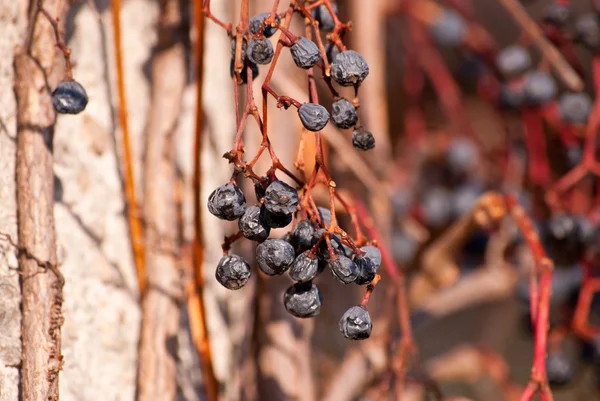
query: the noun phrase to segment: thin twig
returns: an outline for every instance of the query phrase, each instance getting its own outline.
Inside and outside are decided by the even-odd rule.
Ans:
[[[116,63],[117,80],[119,104],[119,120],[122,136],[123,170],[127,212],[129,225],[131,246],[136,270],[140,294],[145,294],[147,280],[145,266],[145,257],[143,239],[143,228],[138,213],[138,206],[135,187],[133,158],[131,148],[128,120],[123,64],[121,38],[121,24],[120,20],[121,0],[114,0],[111,2],[114,31],[114,43]]]

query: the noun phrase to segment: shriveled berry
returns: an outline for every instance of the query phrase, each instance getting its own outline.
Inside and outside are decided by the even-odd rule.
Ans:
[[[270,41],[266,39],[252,39],[249,44],[247,50],[247,56],[250,61],[257,64],[264,65],[270,63],[274,55],[273,47]]]
[[[544,12],[544,22],[555,26],[560,28],[565,26],[569,21],[572,15],[572,11],[570,5],[555,1],[551,4],[547,6]]]
[[[303,125],[307,130],[315,132],[322,130],[327,124],[329,120],[330,116],[325,107],[318,104],[310,103],[306,103],[301,105],[298,109],[298,114]]]
[[[331,211],[327,208],[321,207],[317,207],[321,219],[328,227],[331,223]]]
[[[352,143],[355,149],[361,150],[363,151],[367,151],[375,147],[375,139],[372,133],[366,130],[362,127],[357,127],[352,133]]]
[[[306,283],[298,283],[288,288],[284,294],[284,306],[287,311],[294,316],[302,318],[316,317],[320,312],[320,307],[322,303],[322,296],[317,286],[312,283],[308,282]]]
[[[319,30],[327,32],[332,31],[335,27],[335,23],[333,18],[326,5],[321,5],[312,10],[312,15],[319,23]],[[337,4],[333,3],[331,5],[334,13],[338,14],[338,9]]]
[[[269,185],[266,190],[264,200],[264,206],[270,213],[282,216],[286,215],[290,215],[295,212],[297,206],[299,201],[298,193],[294,188],[282,181],[276,180]]]
[[[322,59],[321,54],[317,45],[313,42],[305,37],[300,37],[300,39],[290,47],[292,58],[295,64],[299,67],[305,69],[311,68]]]
[[[528,52],[523,46],[514,45],[505,48],[498,53],[496,60],[497,67],[502,74],[508,78],[517,76],[527,71],[532,66],[532,61]]]
[[[329,266],[334,277],[340,282],[344,284],[349,284],[353,282],[357,279],[359,272],[357,265],[349,258],[343,255],[338,255],[329,261]]]
[[[232,290],[236,290],[242,288],[249,280],[251,273],[250,265],[241,257],[235,254],[231,254],[222,257],[218,264],[215,275],[218,282],[226,288]]]
[[[358,306],[353,306],[344,313],[339,323],[340,332],[342,333],[344,337],[353,340],[362,340],[370,337],[372,329],[372,321],[368,312],[364,307]]]
[[[267,239],[270,233],[270,227],[265,222],[263,218],[263,214],[261,211],[261,207],[257,206],[249,206],[238,222],[239,230],[241,231],[245,238],[256,241],[261,242]]]
[[[336,56],[334,61],[331,65],[331,73],[334,80],[339,84],[343,86],[359,86],[369,74],[369,67],[366,61],[358,52],[351,50],[346,50],[341,52]]]
[[[391,245],[391,251],[395,261],[401,264],[407,264],[413,260],[415,256],[418,249],[418,243],[415,238],[408,234],[403,231],[396,231],[392,234]]]
[[[277,215],[272,213],[267,210],[263,207],[263,218],[265,223],[271,228],[281,228],[285,227],[291,223],[293,219],[293,214],[287,215]]]
[[[332,104],[332,110],[331,117],[334,123],[339,127],[343,129],[347,129],[352,127],[356,124],[358,120],[358,116],[357,111],[353,104],[345,98],[341,98]]]
[[[594,53],[600,51],[600,25],[597,16],[591,13],[583,15],[577,19],[575,26],[577,40],[583,44],[586,48]]]
[[[577,373],[576,362],[563,351],[557,351],[548,353],[546,360],[546,370],[549,384],[559,386],[568,384],[573,381]]]
[[[555,97],[557,93],[557,87],[553,78],[548,74],[541,71],[533,71],[527,75],[524,88],[525,92],[526,102],[530,105],[538,106],[547,103]]]
[[[374,280],[376,272],[376,267],[372,259],[366,256],[358,256],[354,258],[354,262],[358,268],[359,273],[355,281],[356,284],[360,285],[369,284]]]
[[[254,63],[246,59],[245,59],[243,68],[240,74],[242,80],[240,84],[247,84],[248,80],[247,69],[249,67],[251,68],[252,76],[252,80],[256,79],[259,73],[258,66]],[[235,61],[233,58],[230,63],[230,76],[233,78],[235,74]]]
[[[369,245],[370,246],[364,246],[360,248],[360,249],[366,253],[362,256],[371,259],[374,265],[376,270],[379,268],[382,262],[382,256],[380,251],[377,247]]]
[[[57,113],[66,114],[78,114],[84,110],[88,102],[88,97],[84,87],[76,81],[70,80],[68,81],[61,81],[51,95],[52,104]]]
[[[308,249],[314,244],[314,240],[315,230],[313,225],[310,221],[306,220],[300,220],[296,225],[291,232],[288,241],[294,248],[297,254]]]
[[[232,58],[235,58],[235,54],[236,48],[237,39],[235,37],[231,42],[230,48],[231,52]],[[244,57],[244,56],[247,52],[247,46],[248,44],[246,39],[244,38],[243,37],[241,53],[243,59]]]
[[[316,256],[308,251],[299,254],[295,259],[289,271],[289,275],[294,281],[301,282],[307,282],[312,280],[316,277],[319,272],[318,265],[318,260]]]
[[[592,108],[592,102],[589,96],[584,93],[565,93],[559,97],[559,107],[562,119],[567,122],[574,124],[585,124],[587,121]]]
[[[219,218],[225,220],[232,221],[242,216],[246,209],[246,200],[241,190],[236,185],[229,183],[221,186],[214,190],[210,195],[208,201],[208,208],[210,213]]]
[[[447,8],[438,14],[438,18],[434,23],[430,25],[430,31],[436,43],[445,47],[455,47],[462,43],[467,33],[467,26],[465,21],[461,15],[450,9]]]
[[[268,239],[256,247],[256,260],[261,270],[266,274],[271,276],[284,274],[289,268],[294,260],[294,251],[292,245],[281,239]]]
[[[269,17],[270,13],[266,12],[267,13],[262,13],[254,16],[250,19],[249,24],[249,29],[252,34],[257,34],[262,26],[265,19]],[[263,33],[266,38],[270,37],[277,32],[277,28],[269,25],[264,27]],[[274,18],[277,23],[280,23],[280,18],[276,13]]]

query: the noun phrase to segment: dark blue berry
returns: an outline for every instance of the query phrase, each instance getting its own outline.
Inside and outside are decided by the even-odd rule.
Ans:
[[[309,251],[305,251],[307,252],[300,253],[295,259],[292,265],[289,270],[289,274],[291,278],[295,281],[300,282],[307,282],[312,280],[319,274],[318,261],[317,257]]]
[[[313,42],[305,37],[300,37],[299,40],[290,47],[292,58],[296,65],[301,68],[306,69],[311,68],[322,59],[321,54],[317,45]]]
[[[294,251],[292,245],[281,239],[268,239],[256,247],[256,260],[261,270],[266,274],[271,276],[280,275],[286,272],[294,261]]]
[[[210,213],[219,218],[225,220],[232,221],[237,219],[243,215],[246,209],[246,201],[243,193],[237,186],[231,183],[220,186],[210,194],[208,201],[208,208]]]
[[[262,13],[255,16],[250,19],[249,24],[249,29],[252,34],[257,34],[262,26],[265,19],[269,17],[270,13],[266,12],[267,13]],[[277,27],[273,27],[269,25],[264,27],[263,33],[266,38],[270,37],[277,32]],[[280,18],[276,13],[274,18],[277,23],[280,23]]]
[[[241,217],[238,222],[239,230],[241,231],[245,238],[256,241],[261,242],[267,239],[270,233],[270,228],[264,220],[261,207],[257,206],[249,206]]]
[[[248,59],[252,62],[260,65],[264,65],[270,63],[274,55],[273,47],[270,41],[266,39],[252,39],[249,44],[246,52]]]
[[[327,124],[329,120],[330,116],[325,107],[318,104],[310,103],[306,103],[301,105],[298,109],[298,114],[303,125],[307,130],[315,132],[321,131]]]
[[[357,111],[353,104],[345,98],[341,98],[332,104],[332,109],[331,118],[335,124],[339,127],[343,129],[347,129],[352,127],[356,124],[358,120],[358,116]]]
[[[68,81],[63,81],[59,83],[57,87],[53,92],[51,96],[53,106],[57,113],[66,114],[77,114],[81,112],[85,109],[88,102],[88,96],[83,86],[77,82],[72,80]]]
[[[531,58],[528,52],[523,46],[513,45],[502,50],[497,54],[496,63],[497,67],[502,74],[509,78],[522,74],[530,68],[532,64]]]
[[[217,267],[215,275],[218,282],[226,288],[232,290],[237,290],[244,286],[248,281],[251,274],[250,265],[241,257],[237,255],[231,254],[222,257]]]
[[[353,282],[357,279],[359,272],[357,265],[349,258],[343,255],[338,255],[329,261],[329,266],[334,277],[340,282],[344,284],[349,284]]]
[[[355,51],[351,50],[346,50],[341,52],[336,56],[334,61],[331,65],[331,74],[334,80],[339,84],[343,86],[359,86],[369,74],[369,66],[363,57]]]
[[[352,133],[352,143],[355,149],[363,151],[367,151],[375,147],[375,139],[372,133],[366,130],[362,127],[357,127]]]
[[[319,30],[327,32],[332,31],[335,27],[335,23],[333,18],[327,7],[325,5],[321,5],[312,10],[312,14],[315,19],[319,22]],[[337,14],[339,10],[336,3],[331,4],[333,11]]]
[[[294,213],[299,201],[297,190],[284,182],[279,180],[275,180],[266,188],[264,199],[264,206],[270,213],[282,216],[290,215]]]
[[[353,306],[344,313],[339,323],[340,332],[342,333],[344,337],[353,340],[362,340],[370,337],[372,329],[372,321],[370,316],[366,309],[360,306]]]
[[[316,317],[320,312],[320,307],[323,301],[322,296],[317,286],[312,283],[308,282],[306,283],[298,283],[291,286],[284,294],[284,306],[287,311],[294,316],[301,318]]]

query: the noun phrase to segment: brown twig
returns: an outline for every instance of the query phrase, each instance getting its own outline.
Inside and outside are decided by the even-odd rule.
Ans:
[[[22,278],[22,346],[21,393],[22,399],[58,401],[59,397],[59,373],[63,365],[63,357],[61,353],[61,336],[63,291],[64,279],[57,266],[56,239],[54,216],[54,181],[52,145],[56,115],[52,105],[49,88],[58,82],[57,72],[52,70],[58,55],[54,48],[58,26],[46,22],[46,17],[37,13],[37,8],[32,6],[31,33],[37,28],[38,32],[15,56],[15,91],[17,103],[17,155],[16,160],[17,206],[19,249],[28,250],[21,253],[19,261]],[[66,3],[58,0],[46,0],[47,11],[61,18],[67,13]],[[50,269],[54,274],[38,274],[42,259],[46,268]]]
[[[193,154],[194,160],[193,180],[194,216],[194,234],[192,246],[193,274],[193,281],[191,285],[191,291],[188,291],[188,311],[193,340],[196,347],[201,364],[205,393],[208,401],[217,401],[219,396],[218,382],[213,369],[212,355],[206,317],[206,310],[204,302],[204,250],[201,190],[203,137],[204,123],[203,105],[204,57],[205,25],[201,0],[194,0],[194,23],[197,35],[194,47],[196,79],[196,96],[194,146]],[[208,11],[210,5],[208,0],[205,5],[204,12]]]
[[[161,0],[158,29],[158,45],[152,60],[152,94],[149,118],[147,125],[144,167],[144,219],[152,229],[145,229],[145,257],[149,284],[142,302],[142,322],[138,363],[138,384],[137,399],[141,401],[157,400],[175,400],[176,394],[177,354],[171,342],[178,334],[180,309],[179,302],[182,293],[181,278],[177,260],[179,256],[153,245],[160,242],[162,237],[177,238],[177,212],[175,199],[177,180],[175,158],[174,133],[179,115],[182,96],[185,86],[185,61],[179,0]]]
[[[119,120],[122,137],[123,176],[131,245],[137,276],[140,293],[142,297],[145,292],[147,279],[145,265],[145,254],[143,240],[143,231],[141,222],[138,213],[138,206],[135,187],[133,160],[131,148],[128,123],[123,64],[121,38],[121,24],[120,20],[121,0],[114,0],[111,2],[112,10],[112,15],[114,30],[114,39],[119,105]]]

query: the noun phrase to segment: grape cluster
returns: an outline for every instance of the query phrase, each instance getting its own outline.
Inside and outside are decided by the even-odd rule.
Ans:
[[[287,234],[280,238],[268,238],[272,229],[290,226],[298,212],[300,197],[296,189],[284,182],[276,179],[266,185],[260,182],[256,184],[257,205],[247,206],[245,195],[235,183],[227,183],[217,188],[210,194],[207,206],[210,213],[222,220],[232,221],[237,219],[240,235],[259,244],[256,248],[256,261],[259,269],[268,276],[278,276],[287,273],[295,283],[284,293],[283,302],[286,310],[295,317],[302,318],[318,316],[323,301],[321,292],[313,281],[325,270],[329,270],[335,279],[343,284],[367,285],[372,283],[382,262],[381,255],[377,247],[366,245],[359,248],[348,238],[329,233],[327,229],[331,224],[331,211],[320,207],[313,219],[297,219]],[[229,290],[239,290],[250,280],[251,266],[242,257],[231,253],[227,250],[217,266],[215,275],[218,282]],[[370,315],[362,305],[348,309],[340,321],[340,332],[349,339],[364,339],[370,336],[372,325]]]
[[[269,39],[280,29],[287,40],[280,42],[288,47],[293,61],[297,67],[307,70],[317,66],[324,70],[326,66],[321,50],[316,42],[304,36],[297,36],[288,31],[281,23],[281,17],[275,13],[272,19],[269,13],[261,13],[249,19],[249,30],[245,33],[241,49],[241,58],[243,66],[238,83],[247,85],[248,79],[247,69],[251,70],[252,80],[259,76],[259,65],[267,65],[272,62],[275,52],[273,45]],[[366,151],[375,147],[375,139],[373,134],[361,125],[358,114],[358,98],[352,101],[341,96],[331,87],[335,99],[330,111],[320,104],[310,103],[297,104],[299,119],[306,130],[319,133],[331,120],[340,129],[353,129],[351,140],[353,145],[357,150]],[[331,42],[326,44],[325,56],[331,73],[323,78],[333,81],[343,87],[353,87],[356,92],[369,73],[369,67],[366,61],[358,52],[346,49],[338,43]],[[334,17],[326,5],[320,5],[312,10],[310,14],[318,23],[321,32],[330,32],[336,29]],[[233,78],[235,74],[236,39],[231,42],[232,57],[230,65],[230,73]],[[333,2],[331,6],[334,13],[338,11],[337,5]]]

